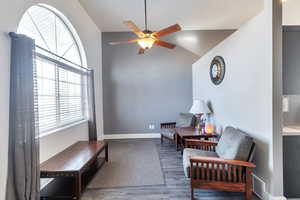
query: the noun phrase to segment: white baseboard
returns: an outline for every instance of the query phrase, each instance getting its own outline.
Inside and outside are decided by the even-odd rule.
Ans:
[[[104,135],[104,139],[135,139],[152,138],[160,138],[160,133],[142,133],[140,134],[137,133],[133,134],[116,134]]]
[[[253,191],[256,195],[258,197],[263,200],[288,200],[283,196],[273,196],[266,191],[266,184],[264,180],[255,174],[253,172]]]
[[[286,198],[287,197],[281,196],[273,196],[267,192],[265,192],[263,196],[263,197],[257,195],[260,199],[265,200],[291,200]]]
[[[265,192],[264,197],[263,196],[262,200],[287,200],[287,198],[283,196],[273,196],[267,192]]]
[[[273,196],[269,194],[269,196],[268,200],[286,200],[288,199],[283,196]]]
[[[42,189],[52,181],[53,181],[53,178],[42,178],[44,179],[40,179],[40,189]]]

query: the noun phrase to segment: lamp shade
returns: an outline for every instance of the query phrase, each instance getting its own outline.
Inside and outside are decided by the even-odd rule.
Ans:
[[[206,103],[202,100],[194,100],[193,106],[191,108],[189,112],[193,114],[207,114],[211,113],[211,112]]]

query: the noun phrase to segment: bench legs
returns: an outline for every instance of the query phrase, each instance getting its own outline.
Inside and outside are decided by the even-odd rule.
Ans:
[[[105,147],[105,161],[108,162],[108,143]]]
[[[79,171],[77,174],[76,172],[75,181],[75,196],[76,200],[79,200],[81,195],[81,174]]]

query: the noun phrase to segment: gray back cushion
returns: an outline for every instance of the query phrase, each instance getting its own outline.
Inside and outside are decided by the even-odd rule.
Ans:
[[[181,113],[179,114],[179,118],[176,122],[176,127],[184,127],[195,126],[196,121],[196,117],[193,114],[189,113]]]
[[[253,143],[253,139],[240,130],[238,130],[232,127],[227,127],[222,135],[218,144],[216,148],[216,152],[220,158],[238,160],[247,161],[251,150],[251,147]]]

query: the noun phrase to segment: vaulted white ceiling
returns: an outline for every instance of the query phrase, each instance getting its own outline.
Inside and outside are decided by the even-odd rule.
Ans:
[[[236,29],[246,21],[263,9],[263,0],[148,0],[148,11],[149,29],[154,30],[159,30],[173,24],[178,23],[186,30],[232,29]],[[103,32],[116,31],[127,31],[129,30],[121,23],[126,20],[131,20],[137,24],[142,29],[144,29],[144,0],[80,0],[81,3],[98,26]]]

